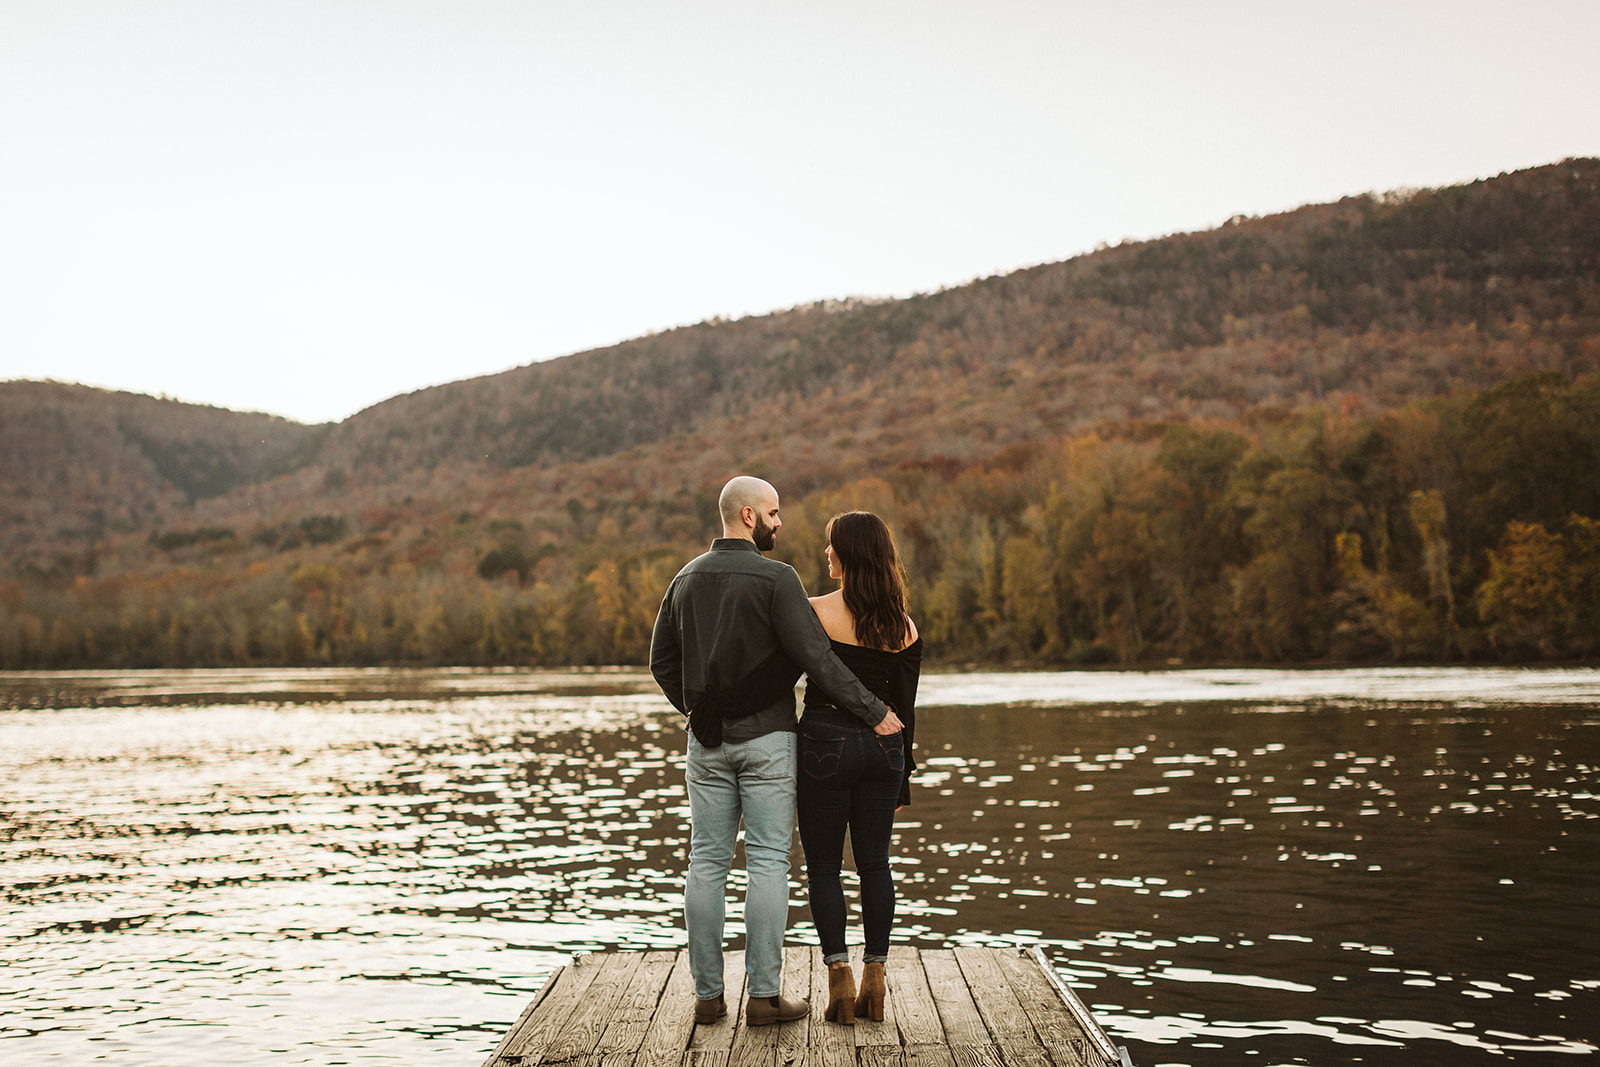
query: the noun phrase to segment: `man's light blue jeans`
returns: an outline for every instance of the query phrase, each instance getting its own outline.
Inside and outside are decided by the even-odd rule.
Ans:
[[[750,997],[773,997],[781,993],[782,952],[788,909],[788,878],[795,817],[797,734],[782,729],[742,743],[727,743],[710,750],[689,734],[686,778],[691,810],[691,850],[685,894],[685,912],[690,966],[698,999],[711,999],[724,993],[723,943],[726,882],[732,863],[741,817],[744,821],[747,880],[745,909],[747,992]]]

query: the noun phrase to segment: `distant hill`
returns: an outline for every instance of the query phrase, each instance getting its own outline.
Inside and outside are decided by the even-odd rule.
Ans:
[[[738,321],[701,324],[591,352],[397,398],[354,416],[331,434],[320,461],[390,473],[452,461],[510,467],[604,456],[767,404],[805,422],[838,397],[853,396],[917,432],[903,454],[936,448],[952,402],[963,401],[963,424],[998,445],[1080,427],[1105,418],[1229,417],[1259,403],[1295,404],[1339,394],[1372,411],[1462,387],[1481,387],[1531,369],[1592,369],[1596,356],[1577,350],[1600,322],[1600,162],[1579,160],[1448,189],[1358,198],[1261,219],[1238,219],[1214,231],[1137,243],[905,300],[817,305]]]
[[[713,493],[734,470],[765,474],[805,508],[823,507],[840,485],[859,484],[870,499],[945,501],[958,510],[943,527],[916,525],[925,596],[934,594],[956,541],[979,537],[971,516],[986,515],[993,589],[1001,588],[1005,538],[1039,537],[996,502],[1043,509],[1049,470],[1072,441],[1128,441],[1127,462],[1144,469],[1174,427],[1212,428],[1246,444],[1223,449],[1228,470],[1313,410],[1383,438],[1388,449],[1422,447],[1382,437],[1390,413],[1427,410],[1442,435],[1476,395],[1519,381],[1570,384],[1600,372],[1600,160],[1578,159],[1445,189],[1356,197],[1263,218],[1237,218],[1216,230],[1124,245],[903,300],[826,302],[733,321],[712,321],[393,399],[324,427],[55,383],[0,382],[0,547],[22,591],[80,579],[166,581],[202,574],[226,583],[247,572],[281,578],[283,612],[319,588],[305,566],[380,577],[390,591],[515,578],[523,611],[542,582],[541,619],[562,611],[563,642],[606,595],[597,576],[631,551],[632,581],[647,583],[709,534]],[[1057,637],[985,639],[962,654],[1051,659],[1107,646],[1080,604],[1056,619]],[[1360,528],[1372,566],[1408,509],[1403,493],[1330,523],[1326,573],[1335,575],[1333,536]],[[1487,551],[1505,523],[1534,513],[1485,503],[1482,520],[1456,531],[1463,590],[1484,580]],[[637,654],[637,632],[607,638],[505,655],[558,663]],[[1191,638],[1151,638],[1139,626],[1114,654],[1123,659],[1196,648]],[[430,652],[372,651],[380,661],[496,659],[443,642]],[[1331,622],[1279,657],[1327,651]],[[1445,460],[1406,477],[1444,492]],[[957,598],[950,609],[1004,617],[1007,608]],[[1057,576],[1060,597],[1077,596],[1069,569]]]
[[[45,551],[88,546],[110,533],[137,531],[181,513],[196,502],[226,494],[240,486],[269,479],[306,464],[326,431],[281,418],[54,382],[0,382],[0,552],[19,565]]]

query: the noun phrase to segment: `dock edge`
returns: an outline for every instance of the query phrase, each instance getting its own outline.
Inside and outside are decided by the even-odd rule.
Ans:
[[[1132,1067],[1131,1059],[1126,1047],[1116,1045],[1100,1025],[1086,1006],[1051,963],[1042,946],[1032,945],[1026,950],[1054,986],[1085,1032],[1107,1058],[1126,1067]]]

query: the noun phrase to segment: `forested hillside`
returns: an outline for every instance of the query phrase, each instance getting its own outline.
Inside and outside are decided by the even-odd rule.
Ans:
[[[1594,657],[1600,632],[1600,160],[1577,160],[1448,189],[1359,198],[1089,255],[902,301],[829,303],[730,322],[712,322],[390,400],[329,428],[224,412],[54,385],[0,384],[4,526],[13,575],[0,585],[0,667],[305,663],[639,663],[664,583],[712,535],[715,492],[731,472],[763,473],[781,488],[787,523],[778,552],[821,589],[820,525],[835,508],[870,505],[894,522],[909,561],[918,614],[940,659],[1028,663],[1438,661]],[[167,414],[141,421],[126,412],[134,400]]]
[[[877,398],[880,416],[905,425],[887,445],[895,454],[978,454],[971,434],[1005,443],[1066,431],[1103,419],[1230,417],[1260,403],[1296,404],[1336,397],[1373,411],[1462,387],[1482,387],[1529,370],[1594,370],[1600,317],[1600,163],[1577,161],[1466,186],[1385,198],[1360,198],[1264,219],[1236,220],[1220,230],[1131,245],[907,300],[815,306],[736,322],[707,324],[389,401],[336,428],[325,456],[329,463],[394,472],[453,460],[505,467],[588,458],[659,440],[674,431],[768,406],[807,426],[838,421],[828,402],[840,397]]]
[[[326,429],[308,427],[285,419],[54,382],[0,382],[0,551],[14,570],[37,567],[54,553],[88,550],[107,536],[139,530],[183,511],[194,502],[222,495],[242,485],[262,481],[304,465]]]

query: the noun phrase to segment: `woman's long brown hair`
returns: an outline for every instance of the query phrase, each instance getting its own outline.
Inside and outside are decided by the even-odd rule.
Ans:
[[[881,650],[896,651],[905,646],[910,632],[907,616],[906,578],[891,534],[885,523],[872,512],[853,511],[835,515],[827,524],[826,537],[843,572],[843,600],[854,621],[858,641],[863,645]]]

